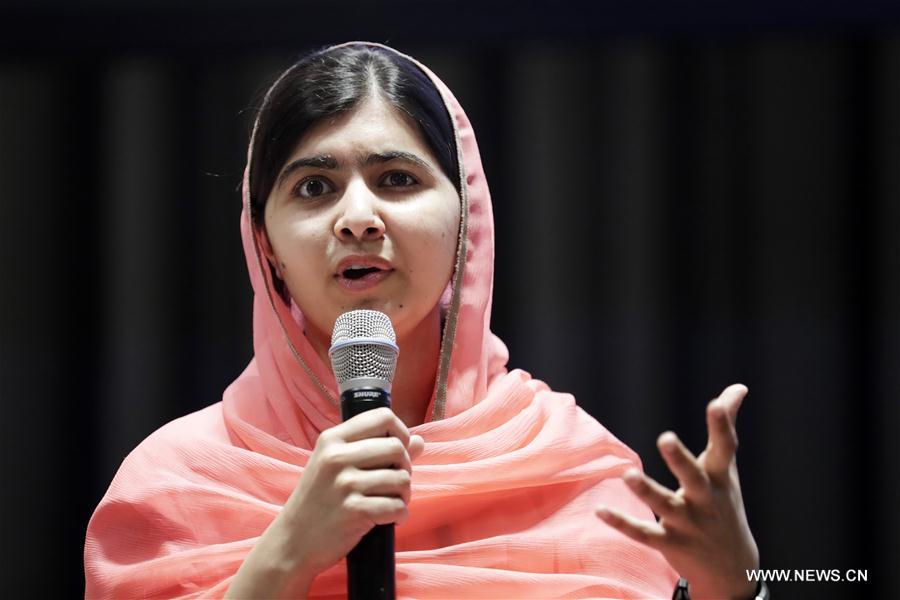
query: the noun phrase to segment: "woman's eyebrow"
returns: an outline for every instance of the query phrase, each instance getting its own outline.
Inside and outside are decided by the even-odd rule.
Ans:
[[[373,164],[385,163],[394,160],[399,160],[415,164],[431,173],[433,172],[432,167],[422,159],[411,153],[400,151],[389,151],[381,153],[370,153],[364,162],[364,166],[369,166]]]
[[[293,172],[300,168],[309,167],[320,169],[335,170],[341,168],[339,163],[332,155],[320,155],[309,157],[302,157],[292,161],[284,167],[276,182],[275,187],[280,187],[290,176]],[[409,152],[392,150],[384,152],[368,154],[364,160],[359,161],[360,166],[369,166],[397,160],[408,162],[418,166],[433,174],[433,168],[424,160]]]
[[[277,189],[296,170],[303,167],[311,167],[321,169],[330,169],[332,170],[340,168],[337,161],[332,155],[320,155],[311,157],[303,157],[292,161],[284,167],[277,179],[275,186]]]

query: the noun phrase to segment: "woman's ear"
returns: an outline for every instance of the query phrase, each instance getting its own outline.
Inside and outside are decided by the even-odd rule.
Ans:
[[[280,266],[269,239],[265,225],[257,225],[257,235],[258,235],[263,253],[277,277],[283,280],[283,275]]]
[[[270,272],[274,289],[278,296],[283,300],[286,305],[290,305],[291,301],[290,295],[286,285],[281,267],[270,241],[264,224],[262,225],[253,225],[257,229],[256,234],[259,240],[261,249],[269,265]]]

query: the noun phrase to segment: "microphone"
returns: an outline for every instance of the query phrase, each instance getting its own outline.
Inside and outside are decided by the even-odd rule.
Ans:
[[[340,392],[342,420],[346,421],[357,414],[380,407],[391,407],[390,392],[399,350],[391,322],[387,314],[371,310],[354,310],[341,314],[335,322],[329,354]],[[394,524],[375,525],[347,555],[348,600],[373,599],[395,599]]]

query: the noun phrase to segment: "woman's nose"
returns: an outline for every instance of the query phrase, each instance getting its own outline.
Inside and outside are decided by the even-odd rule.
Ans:
[[[335,222],[334,229],[335,235],[343,241],[371,241],[381,239],[384,233],[385,226],[378,212],[378,197],[367,186],[364,182],[358,181],[348,187],[339,205],[341,212]]]

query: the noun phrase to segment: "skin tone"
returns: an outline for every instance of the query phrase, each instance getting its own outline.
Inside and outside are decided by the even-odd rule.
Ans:
[[[661,552],[677,572],[689,581],[692,599],[752,599],[757,584],[748,580],[745,571],[759,568],[759,553],[745,514],[735,456],[738,443],[735,427],[737,412],[748,390],[744,385],[736,384],[725,389],[720,396],[708,404],[706,414],[709,435],[707,447],[697,458],[688,450],[673,432],[665,432],[658,439],[657,445],[667,465],[680,484],[679,490],[673,492],[638,470],[632,469],[624,474],[625,483],[660,517],[659,522],[640,520],[609,507],[598,507],[597,516],[626,535]]]
[[[305,597],[315,576],[340,561],[375,524],[402,523],[407,519],[412,463],[425,446],[421,436],[410,435],[408,427],[423,422],[434,386],[440,350],[439,300],[450,279],[455,259],[460,214],[459,197],[412,121],[376,96],[364,101],[351,112],[310,128],[297,144],[266,204],[264,229],[259,232],[264,252],[305,316],[307,338],[327,365],[331,330],[337,317],[348,310],[364,308],[382,311],[391,318],[400,350],[392,391],[392,408],[366,412],[321,433],[304,471],[285,506],[248,555],[227,592],[227,598]],[[387,273],[374,285],[359,290],[341,279],[339,265],[377,257]]]
[[[341,560],[375,524],[402,523],[407,519],[412,463],[424,448],[422,437],[410,434],[409,427],[423,422],[434,385],[440,351],[440,298],[453,271],[460,214],[459,198],[413,122],[376,96],[365,101],[349,113],[315,125],[299,140],[266,204],[264,226],[258,233],[265,254],[305,316],[307,338],[327,365],[331,330],[338,315],[358,307],[379,310],[390,316],[401,348],[392,391],[393,408],[366,412],[321,433],[306,467],[288,501],[242,564],[226,596],[231,598],[306,597],[314,577]],[[673,493],[635,469],[625,474],[626,484],[661,518],[659,522],[641,521],[607,507],[598,507],[597,516],[628,536],[661,552],[676,570],[690,581],[692,598],[750,598],[755,587],[743,572],[758,567],[758,552],[745,518],[735,458],[737,441],[734,424],[746,388],[738,385],[727,388],[708,408],[709,445],[695,458],[671,432],[662,434],[657,445],[682,487]],[[385,260],[388,273],[378,283],[363,290],[349,288],[339,279],[338,266],[345,258],[372,256]]]
[[[350,310],[363,308],[382,311],[391,318],[400,349],[391,398],[394,410],[408,426],[422,423],[434,386],[440,347],[440,313],[438,301],[449,281],[455,260],[460,214],[459,197],[452,182],[446,177],[413,121],[376,96],[363,102],[352,113],[320,123],[308,130],[282,168],[282,175],[269,197],[265,210],[265,229],[261,233],[264,251],[305,316],[307,337],[327,365],[332,327],[338,315]],[[340,261],[352,256],[377,257],[388,262],[391,271],[378,285],[363,291],[346,289],[337,278]],[[296,166],[314,162],[320,166]]]
[[[408,517],[412,461],[422,452],[424,445],[421,436],[411,436],[405,425],[387,407],[366,412],[321,433],[301,478],[284,506],[243,562],[226,594],[226,598],[306,598],[314,577],[341,560],[375,524],[405,523]]]

